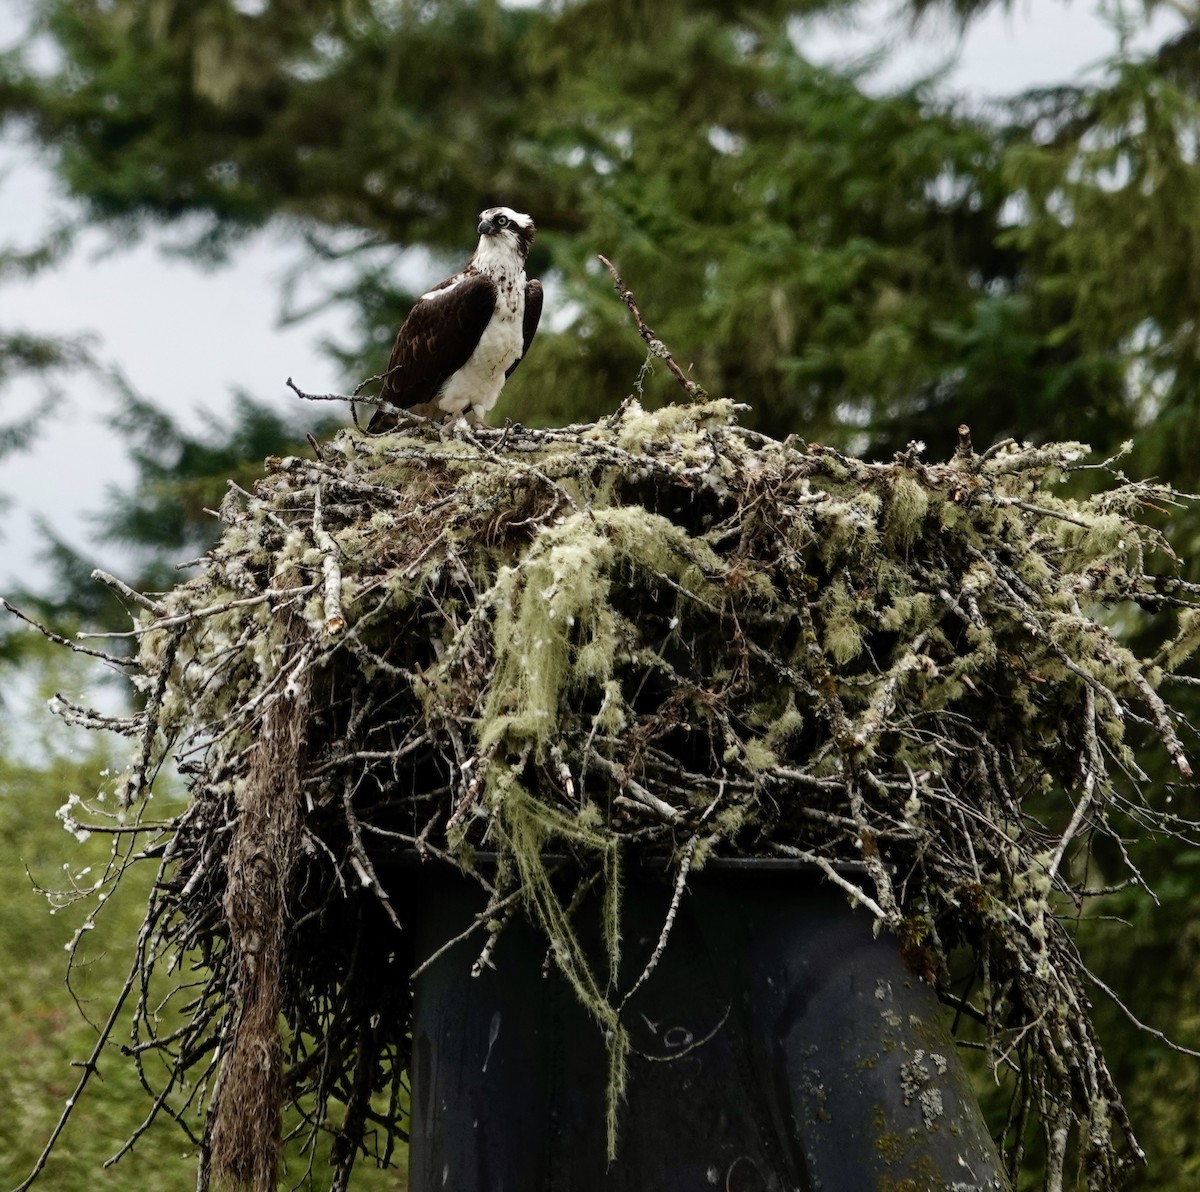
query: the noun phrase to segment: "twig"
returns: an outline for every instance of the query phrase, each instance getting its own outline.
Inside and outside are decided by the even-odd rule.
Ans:
[[[313,528],[314,539],[322,554],[323,585],[324,591],[324,629],[331,636],[337,636],[345,629],[346,623],[341,601],[341,590],[342,576],[337,545],[322,523],[321,506],[321,488],[318,483],[314,495]]]
[[[50,641],[79,654],[95,658],[115,666],[126,668],[137,665],[134,659],[115,655],[83,646],[57,633],[34,619],[4,598],[0,598],[0,604],[10,613],[36,630]]]
[[[476,916],[471,925],[444,943],[429,956],[412,970],[411,976],[414,980],[428,969],[439,959],[460,943],[464,941],[494,917],[496,913],[515,903],[525,892],[522,886],[496,901],[490,902],[485,910]]]
[[[671,901],[656,945],[647,963],[638,977],[622,999],[618,1007],[618,1014],[622,1011],[632,997],[651,975],[657,966],[664,951],[678,912],[686,885],[687,879],[700,837],[694,834],[690,839],[684,849],[674,887]]]
[[[140,731],[144,726],[145,720],[142,714],[126,717],[107,715],[74,703],[60,693],[56,693],[49,702],[49,709],[68,724],[91,729],[107,730],[128,736]]]
[[[631,291],[626,286],[613,264],[604,255],[598,255],[598,259],[605,265],[613,279],[618,295],[630,310],[640,335],[647,344],[652,354],[663,360],[678,382],[691,399],[699,401],[706,399],[708,395],[702,387],[687,377],[675,361],[666,345],[659,339],[647,325]]]
[[[673,822],[679,818],[679,813],[674,807],[649,791],[631,777],[627,771],[601,755],[595,754],[593,758],[595,764],[615,778],[623,790],[628,790],[639,803],[655,812],[665,820]]]
[[[821,870],[828,880],[845,891],[855,903],[862,903],[884,924],[891,923],[891,918],[877,902],[873,899],[859,886],[849,881],[841,875],[827,857],[805,849],[781,845],[775,845],[775,851],[783,855],[812,864]],[[865,862],[858,862],[861,866],[869,872]]]
[[[128,973],[125,982],[112,1007],[107,1019],[99,1031],[96,1042],[87,1060],[81,1065],[82,1073],[72,1093],[68,1098],[55,1126],[27,1178],[11,1192],[27,1192],[43,1170],[47,1162],[92,1076],[98,1072],[98,1061],[140,973],[140,965],[135,961]]]
[[[157,616],[161,616],[165,611],[162,605],[134,589],[116,577],[96,567],[91,573],[91,578],[110,588],[120,596]]]
[[[333,393],[319,394],[312,394],[302,390],[295,384],[292,378],[288,377],[285,384],[302,400],[318,402],[337,402],[348,403],[360,402],[364,404],[377,404],[377,399]]]
[[[638,1054],[644,1059],[650,1062],[661,1063],[669,1063],[676,1062],[699,1049],[716,1037],[724,1027],[732,1011],[732,1003],[726,1007],[720,1019],[710,1031],[698,1039],[693,1039],[684,1046],[668,1055],[662,1056],[655,1056],[639,1050]]]
[[[494,968],[491,959],[492,954],[503,931],[514,916],[518,908],[519,903],[515,901],[507,907],[495,926],[490,930],[488,938],[476,961],[472,964],[471,973],[472,977],[477,978],[481,976],[485,967]],[[494,911],[499,908],[499,903],[494,906],[489,906],[488,915],[488,922],[494,918]]]
[[[403,926],[387,894],[379,880],[364,846],[358,819],[353,807],[353,788],[351,780],[348,776],[343,787],[343,810],[351,841],[351,849],[349,859],[359,876],[363,884],[372,890],[388,917],[396,928],[403,931]]]
[[[81,638],[132,637],[140,636],[163,629],[188,625],[195,621],[222,614],[237,608],[244,608],[283,598],[293,598],[310,593],[315,590],[317,584],[309,583],[286,589],[269,588],[253,596],[223,602],[199,609],[164,617],[128,632],[82,632],[77,635]]]
[[[1067,849],[1092,807],[1098,787],[1104,776],[1104,765],[1096,732],[1095,719],[1095,691],[1088,685],[1084,690],[1084,722],[1083,727],[1086,755],[1083,791],[1068,825],[1054,850],[1047,869],[1048,880],[1053,884]]]

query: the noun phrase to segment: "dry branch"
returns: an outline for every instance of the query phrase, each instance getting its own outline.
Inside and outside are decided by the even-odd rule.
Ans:
[[[625,284],[612,262],[603,255],[597,256],[612,276],[617,294],[625,304],[633,317],[639,333],[653,355],[663,360],[688,397],[693,400],[702,400],[708,397],[704,389],[688,377],[676,362],[663,341],[649,328],[632,292]]]

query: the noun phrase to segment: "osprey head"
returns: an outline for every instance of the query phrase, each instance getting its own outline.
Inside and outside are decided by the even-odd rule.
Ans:
[[[528,214],[517,212],[508,207],[500,206],[487,209],[481,212],[478,232],[481,238],[480,249],[490,240],[490,247],[498,248],[502,244],[518,253],[522,260],[526,259],[536,231],[534,222]]]

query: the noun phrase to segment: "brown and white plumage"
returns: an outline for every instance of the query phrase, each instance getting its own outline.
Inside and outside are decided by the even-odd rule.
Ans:
[[[506,207],[494,207],[481,212],[476,252],[464,268],[420,296],[398,333],[390,358],[381,397],[391,405],[434,418],[467,416],[481,424],[498,399],[504,384],[528,351],[540,318],[544,294],[539,281],[526,279],[525,264],[536,231],[531,217]],[[375,434],[395,428],[397,417],[380,407],[369,422],[368,430]]]

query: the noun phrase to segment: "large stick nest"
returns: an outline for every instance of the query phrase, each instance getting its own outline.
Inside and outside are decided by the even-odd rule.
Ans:
[[[301,1128],[332,1131],[336,1188],[368,1141],[383,1158],[403,1134],[410,974],[400,873],[405,852],[450,857],[471,871],[479,849],[499,856],[477,875],[490,900],[478,923],[481,963],[503,964],[503,923],[522,912],[546,933],[549,953],[607,1034],[614,1052],[611,1127],[618,1126],[624,1036],[618,1006],[636,974],[615,976],[577,943],[570,893],[547,879],[546,857],[572,857],[581,884],[599,879],[613,957],[619,932],[621,867],[648,853],[669,859],[680,884],[712,854],[806,857],[898,936],[906,959],[949,999],[965,954],[978,978],[959,1012],[978,1021],[993,1067],[1020,1074],[1005,1146],[1019,1163],[1029,1111],[1045,1125],[1047,1187],[1059,1187],[1069,1147],[1078,1149],[1092,1189],[1113,1187],[1121,1155],[1138,1152],[1089,1020],[1089,977],[1068,924],[1122,858],[1121,825],[1164,826],[1147,799],[1152,754],[1187,776],[1182,720],[1158,692],[1197,641],[1196,590],[1182,581],[1159,526],[1175,494],[1086,460],[1079,445],[961,447],[948,463],[924,463],[916,446],[887,464],[867,464],[822,447],[768,440],[740,428],[727,401],[647,413],[633,402],[593,427],[448,433],[420,422],[377,440],[347,430],[312,460],[278,459],[253,494],[233,491],[221,511],[225,534],[197,577],[138,611],[140,714],[128,727],[141,740],[125,798],[142,807],[164,757],[174,756],[191,796],[157,850],[162,866],[140,947],[140,989],[168,962],[198,971],[181,1024],[169,1030],[145,991],[137,1013],[135,1054],[162,1053],[172,1077],[159,1105],[185,1119],[205,1103],[203,1168],[219,1179],[266,1188],[275,1175],[281,1103],[299,1108]],[[1154,658],[1138,659],[1119,629],[1148,624]],[[1108,834],[1107,872],[1082,860]]]

